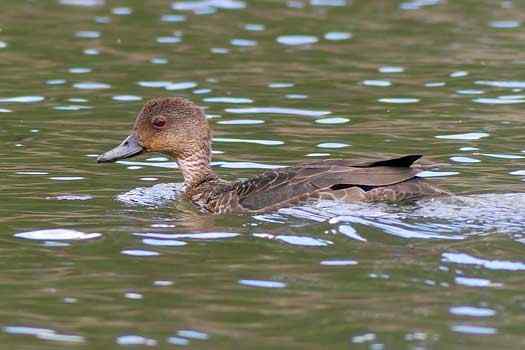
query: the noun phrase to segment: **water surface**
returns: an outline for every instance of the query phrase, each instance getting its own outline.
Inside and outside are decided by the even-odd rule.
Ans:
[[[66,0],[35,2],[8,0],[3,2],[0,47],[3,74],[0,86],[0,159],[1,307],[0,339],[11,349],[120,349],[129,347],[217,349],[342,349],[524,348],[525,344],[524,316],[525,160],[523,103],[525,99],[523,4],[516,1],[360,1],[330,0],[252,1],[228,0],[198,1],[142,1]],[[179,200],[182,178],[173,161],[159,155],[148,155],[110,165],[96,165],[96,156],[125,138],[140,104],[150,97],[186,96],[204,107],[214,130],[214,169],[227,180],[243,179],[262,171],[287,166],[304,159],[347,158],[361,159],[421,153],[437,166],[423,176],[459,195],[404,205],[350,205],[322,202],[260,215],[205,216]]]

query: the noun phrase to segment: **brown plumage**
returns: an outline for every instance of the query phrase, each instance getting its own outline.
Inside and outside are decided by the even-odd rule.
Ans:
[[[447,194],[446,192],[436,188],[416,176],[419,170],[411,165],[422,156],[410,155],[398,158],[359,163],[348,160],[323,160],[265,172],[248,180],[229,183],[218,178],[209,165],[211,158],[211,139],[209,126],[201,109],[191,102],[182,98],[159,98],[147,102],[138,115],[131,135],[118,146],[99,157],[97,162],[109,162],[130,157],[145,152],[160,152],[175,158],[184,176],[185,190],[184,196],[204,211],[212,213],[243,212],[263,212],[297,204],[313,199],[331,199],[352,202],[362,202],[381,201],[395,202],[427,196]]]

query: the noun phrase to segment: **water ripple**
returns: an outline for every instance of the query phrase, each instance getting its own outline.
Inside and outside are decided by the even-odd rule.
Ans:
[[[79,82],[81,83],[76,83],[72,86],[75,88],[80,89],[87,89],[94,90],[103,89],[107,89],[111,88],[111,85],[105,83],[97,82]]]
[[[283,141],[271,140],[261,140],[245,139],[223,138],[213,138],[214,143],[215,142],[236,143],[244,143],[255,144],[271,146],[283,145],[284,143]]]
[[[163,88],[171,84],[173,84],[169,81],[140,81],[136,83],[139,85],[139,86],[151,88]]]
[[[159,43],[164,44],[173,44],[181,42],[181,37],[177,36],[161,36],[163,37],[159,37],[155,40]]]
[[[378,101],[382,103],[399,104],[406,104],[417,103],[421,100],[417,98],[382,98],[378,100]]]
[[[169,240],[161,239],[163,240],[148,238],[147,239],[143,239],[142,242],[147,245],[158,246],[168,246],[172,247],[175,246],[182,246],[187,245],[187,243],[182,241],[174,240]]]
[[[491,260],[480,258],[475,257],[464,253],[442,253],[442,259],[444,262],[461,264],[468,265],[477,265],[492,270],[520,271],[525,270],[525,263],[521,262],[517,262],[502,260]]]
[[[274,238],[276,239],[292,245],[298,246],[311,247],[320,247],[327,246],[333,244],[333,242],[327,240],[319,239],[307,236],[284,235],[279,235]]]
[[[328,111],[321,111],[298,109],[292,108],[270,107],[253,107],[251,108],[229,108],[224,110],[229,113],[240,114],[267,114],[290,115],[294,115],[312,117],[318,117],[326,115],[332,113]]]
[[[514,20],[505,20],[503,21],[493,21],[489,22],[489,26],[493,28],[500,29],[511,29],[518,28],[521,24],[521,22]]]
[[[512,99],[492,98],[477,98],[472,100],[473,102],[482,104],[495,105],[508,105],[525,103],[525,99]]]
[[[214,13],[216,9],[237,10],[246,8],[246,4],[244,1],[234,0],[202,0],[198,1],[177,1],[172,3],[172,10],[191,11],[197,14],[209,14]]]
[[[359,263],[357,261],[351,260],[324,260],[319,264],[326,266],[351,266],[356,265]]]
[[[383,66],[378,69],[380,73],[400,73],[405,71],[406,70],[402,67],[394,66]]]
[[[144,250],[136,249],[130,249],[128,250],[123,250],[122,249],[121,254],[125,255],[141,257],[151,257],[158,256],[161,254],[160,253],[153,251]]]
[[[66,229],[45,229],[43,230],[29,231],[15,234],[14,237],[32,240],[62,241],[60,240],[87,240],[99,238],[103,235],[99,233],[86,233],[74,230]]]
[[[462,316],[481,317],[490,317],[495,315],[496,311],[492,309],[487,308],[483,308],[465,305],[460,305],[462,306],[455,306],[450,308],[449,311],[450,314]]]
[[[16,334],[31,335],[37,337],[38,339],[54,341],[72,343],[85,343],[85,338],[81,336],[75,335],[60,334],[53,330],[49,329],[39,328],[20,326],[7,326],[1,328],[5,333],[12,334]]]
[[[488,137],[491,135],[490,134],[482,132],[475,132],[471,133],[458,134],[442,135],[438,135],[434,137],[440,139],[461,140],[470,141],[475,140],[479,140],[482,138]]]
[[[98,38],[101,36],[100,32],[96,31],[79,31],[75,33],[75,36],[79,38],[93,39]]]
[[[225,232],[206,232],[204,233],[175,234],[150,233],[134,233],[135,236],[151,238],[156,239],[161,239],[176,240],[180,239],[199,240],[217,240],[235,238],[241,235],[237,233]]]
[[[217,103],[221,103],[242,104],[246,104],[253,103],[253,100],[248,98],[244,98],[226,97],[209,97],[204,99],[205,102]]]
[[[195,88],[198,84],[195,82],[189,81],[187,82],[171,83],[163,87],[167,90],[170,91],[179,90],[183,90]]]
[[[479,81],[475,81],[475,84],[488,86],[502,88],[518,89],[522,89],[525,88],[525,81],[487,81],[477,80]]]
[[[387,87],[392,86],[392,85],[391,81],[387,80],[365,80],[361,83],[364,85],[369,86],[383,87]]]
[[[0,103],[31,103],[40,102],[46,99],[42,96],[17,96],[19,97],[4,98],[0,98]]]
[[[206,333],[193,330],[179,330],[177,333],[178,336],[191,339],[204,340],[205,340],[209,339],[209,335]]]
[[[229,120],[219,121],[218,124],[227,125],[252,125],[263,124],[264,122],[263,120],[247,119],[237,119],[233,120]]]
[[[122,335],[124,336],[120,336],[116,339],[116,343],[123,346],[134,346],[138,345],[149,346],[157,346],[157,341],[153,339],[137,335]]]
[[[247,24],[243,27],[248,31],[252,31],[256,32],[263,31],[266,29],[265,25],[261,24]]]
[[[142,100],[142,98],[141,96],[131,95],[116,95],[112,97],[113,100],[118,101],[126,101],[124,102],[133,101],[138,101]]]
[[[276,40],[277,42],[281,44],[290,46],[309,45],[313,44],[318,42],[318,38],[314,36],[304,35],[287,35],[283,36],[279,36]]]
[[[329,32],[325,34],[324,37],[327,40],[334,41],[338,41],[347,40],[352,38],[352,34],[347,32]]]
[[[456,156],[455,157],[451,157],[450,160],[455,162],[464,163],[477,163],[482,162],[478,159],[468,157],[464,157]]]
[[[321,124],[330,124],[328,125],[337,124],[341,124],[348,123],[350,120],[348,118],[338,117],[332,117],[330,118],[324,118],[315,120],[316,123]]]
[[[161,17],[161,21],[166,22],[183,22],[186,20],[186,16],[182,15],[168,14],[166,15],[162,15]]]
[[[230,44],[234,46],[243,47],[252,47],[257,45],[257,41],[253,40],[236,38],[231,40],[230,39]]]
[[[239,284],[246,286],[252,287],[269,288],[283,288],[287,287],[285,283],[273,281],[260,280],[242,279],[244,280],[239,280]]]
[[[345,0],[310,0],[310,4],[313,6],[321,6],[340,7],[345,6],[347,5],[347,1]]]
[[[488,335],[492,335],[497,334],[497,329],[490,327],[481,326],[465,324],[458,324],[451,327],[451,330],[455,332],[467,334]]]
[[[494,283],[487,279],[468,277],[461,276],[457,276],[456,278],[455,276],[455,282],[456,284],[470,287],[477,287],[481,288],[492,287],[500,287],[503,285],[499,283]]]

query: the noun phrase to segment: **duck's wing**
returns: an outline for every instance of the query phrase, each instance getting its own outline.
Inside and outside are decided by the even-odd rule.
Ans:
[[[239,199],[239,204],[242,208],[252,211],[289,205],[305,200],[323,190],[336,190],[355,186],[366,190],[391,185],[405,181],[415,177],[419,170],[410,168],[413,163],[422,156],[416,155],[404,156],[406,157],[369,162],[357,163],[346,160],[330,160],[308,163],[297,166],[269,171],[244,182],[236,183],[235,190]]]

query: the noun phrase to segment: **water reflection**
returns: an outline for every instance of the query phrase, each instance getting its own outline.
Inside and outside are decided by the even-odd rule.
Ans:
[[[524,215],[522,113],[525,84],[517,73],[525,60],[520,50],[522,22],[516,15],[524,6],[518,2],[488,3],[473,7],[464,2],[406,0],[390,6],[340,0],[294,0],[270,3],[232,0],[154,1],[147,7],[97,0],[58,0],[53,7],[14,2],[5,4],[0,43],[4,59],[0,138],[3,142],[0,218],[5,236],[2,244],[3,336],[12,347],[71,347],[78,342],[92,348],[187,346],[223,349],[256,346],[263,348],[341,348],[349,345],[370,348],[437,348],[458,345],[458,337],[479,349],[519,348],[522,342],[519,325]],[[395,205],[379,204],[312,203],[258,215],[205,216],[181,199],[182,179],[174,161],[154,154],[101,168],[92,157],[124,137],[142,101],[158,95],[181,95],[203,105],[215,132],[214,170],[228,180],[246,179],[262,171],[325,158],[366,159],[420,152],[438,165],[420,175],[460,195]],[[24,30],[27,20],[21,13],[31,13],[31,36]]]

